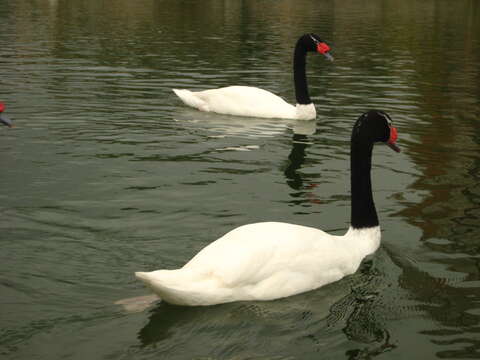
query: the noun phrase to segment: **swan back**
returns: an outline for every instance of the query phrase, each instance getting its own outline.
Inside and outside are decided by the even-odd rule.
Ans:
[[[212,112],[223,114],[241,116],[268,118],[287,118],[291,119],[296,118],[296,108],[280,97],[266,90],[254,87],[244,86],[231,86],[222,88],[194,92],[184,89],[182,90],[174,89],[175,94],[187,105],[195,108],[201,111]]]

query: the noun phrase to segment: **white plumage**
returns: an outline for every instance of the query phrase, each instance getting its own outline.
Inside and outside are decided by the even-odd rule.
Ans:
[[[267,118],[298,119],[299,120],[310,120],[316,118],[316,111],[313,104],[302,105],[298,104],[294,106],[288,103],[280,97],[266,90],[259,88],[247,86],[230,86],[221,88],[194,92],[183,89],[173,89],[176,95],[187,105],[201,111],[240,116]]]
[[[376,250],[380,242],[380,227],[365,229],[351,229],[343,236],[334,236],[314,228],[286,223],[266,222],[246,225],[236,228],[207,246],[179,270],[161,270],[150,272],[136,272],[136,277],[141,280],[164,301],[180,305],[208,305],[245,300],[271,300],[297,294],[314,289],[335,281],[355,272],[363,258]]]

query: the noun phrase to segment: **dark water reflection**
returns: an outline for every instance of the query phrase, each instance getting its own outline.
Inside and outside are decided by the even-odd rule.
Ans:
[[[318,292],[267,303],[237,303],[204,308],[185,308],[161,304],[150,311],[148,323],[137,334],[143,348],[169,352],[173,358],[184,358],[195,352],[200,355],[227,358],[234,356],[248,357],[255,353],[257,357],[271,358],[269,348],[276,347],[278,354],[275,358],[289,358],[299,356],[305,347],[312,349],[314,353],[322,350],[326,344],[337,344],[330,347],[333,355],[343,357],[343,352],[351,359],[376,355],[393,350],[396,346],[390,343],[390,337],[385,323],[372,308],[378,297],[372,284],[378,285],[379,275],[374,269],[372,261],[367,261],[354,279],[349,279],[343,284],[332,284]],[[207,347],[204,342],[214,337],[221,346]],[[338,340],[345,336],[349,343],[338,346]],[[354,344],[372,344],[372,347],[359,346]],[[174,346],[176,351],[167,348]]]
[[[113,2],[45,0],[5,1],[0,5],[0,96],[17,128],[0,128],[0,356],[7,359],[57,358],[180,359],[317,359],[319,354],[331,359],[410,358],[480,358],[480,4],[473,0],[447,1],[267,1],[121,0]],[[379,108],[390,112],[399,130],[402,153],[396,156],[380,145],[375,149],[373,174],[376,203],[384,232],[381,249],[353,276],[310,293],[268,303],[237,303],[205,308],[181,308],[159,303],[141,313],[129,314],[113,304],[117,300],[147,293],[132,277],[133,270],[178,267],[209,242],[243,223],[275,219],[317,227],[340,234],[348,227],[349,203],[348,144],[352,122],[367,108]],[[171,87],[202,89],[233,84],[257,85],[292,100],[291,48],[298,34],[315,31],[332,44],[336,62],[329,65],[317,57],[308,57],[309,86],[318,111],[317,123],[224,117],[186,109],[173,95]]]

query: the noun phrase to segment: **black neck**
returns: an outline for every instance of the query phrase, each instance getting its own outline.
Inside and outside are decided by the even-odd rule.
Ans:
[[[306,72],[306,48],[301,38],[296,44],[294,54],[293,66],[296,100],[297,104],[308,104],[312,103],[312,102],[309,96],[307,83]]]
[[[364,141],[356,141],[352,138],[351,151],[351,225],[354,228],[366,228],[380,225],[378,219],[373,199],[371,180],[371,166],[373,143]]]

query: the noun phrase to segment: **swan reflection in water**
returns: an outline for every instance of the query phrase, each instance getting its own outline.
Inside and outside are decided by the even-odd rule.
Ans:
[[[396,348],[384,320],[382,297],[376,291],[378,286],[384,286],[382,277],[375,268],[372,260],[367,260],[361,267],[359,273],[344,281],[331,284],[317,290],[277,301],[259,302],[238,302],[206,307],[183,307],[160,302],[150,309],[148,322],[136,333],[141,347],[155,346],[156,351],[165,351],[165,357],[169,353],[178,355],[178,348],[171,344],[181,344],[185,354],[204,349],[205,355],[211,356],[228,348],[235,348],[245,358],[257,353],[263,346],[253,341],[245,342],[245,338],[251,338],[253,334],[269,330],[270,335],[262,340],[267,341],[275,341],[276,346],[274,352],[290,351],[288,344],[293,341],[302,345],[302,352],[315,352],[328,349],[329,345],[338,346],[338,333],[343,332],[346,341],[354,342],[345,353],[348,359],[372,358]],[[208,346],[215,338],[222,342],[222,346]],[[197,334],[192,337],[187,334]]]
[[[299,134],[293,134],[292,149],[288,157],[289,162],[288,165],[284,171],[287,181],[288,186],[295,190],[299,190],[303,188],[303,180],[301,175],[297,172],[301,167],[305,161],[306,155],[306,149],[309,145],[307,135]]]
[[[207,131],[211,137],[227,137],[238,136],[252,138],[269,138],[283,136],[286,132],[291,131],[295,134],[308,136],[314,134],[316,130],[316,125],[315,121],[276,119],[249,118],[232,116],[224,116],[214,113],[200,112],[186,108],[175,112],[174,121],[180,124],[186,131],[193,130],[195,131],[199,129]]]
[[[287,185],[295,191],[289,194],[293,199],[291,204],[298,205],[303,205],[307,202],[310,204],[319,204],[322,202],[315,195],[314,189],[318,186],[318,181],[309,181],[309,179],[299,171],[304,164],[308,156],[307,151],[308,147],[313,144],[309,137],[309,136],[314,135],[316,131],[316,122],[298,122],[292,126],[293,133],[292,140],[292,147],[288,157],[287,164],[283,172],[285,176]]]

